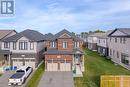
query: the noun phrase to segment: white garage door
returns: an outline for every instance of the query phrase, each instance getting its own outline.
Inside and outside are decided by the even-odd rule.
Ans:
[[[56,63],[47,63],[47,71],[58,71],[58,64]]]
[[[71,71],[71,64],[69,63],[60,63],[60,71]]]
[[[15,59],[16,60],[13,60],[12,64],[13,62],[13,66],[17,66],[15,67],[20,68],[23,64],[23,62]]]
[[[35,61],[31,60],[25,60],[25,66],[29,66],[33,68],[35,68]]]

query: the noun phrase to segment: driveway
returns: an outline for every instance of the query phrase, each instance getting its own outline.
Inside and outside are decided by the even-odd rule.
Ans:
[[[25,86],[31,77],[34,71],[33,71],[29,77],[28,78],[27,80],[26,78],[26,82],[20,86],[9,86],[8,84],[8,80],[10,76],[14,74],[14,71],[7,71],[9,72],[5,72],[0,78],[0,87],[25,87]]]
[[[43,74],[43,75],[39,83],[38,87],[74,87],[73,74],[72,72],[64,72],[62,71],[60,72],[56,71],[58,72],[54,71],[49,71],[51,72],[47,71]]]

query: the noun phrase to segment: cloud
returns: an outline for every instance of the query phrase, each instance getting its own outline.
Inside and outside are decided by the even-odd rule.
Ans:
[[[130,11],[130,4],[129,6],[130,1],[128,0],[83,0],[78,1],[72,0],[66,0],[61,2],[60,0],[56,0],[52,1],[48,0],[45,2],[42,0],[38,0],[40,1],[36,3],[34,0],[30,3],[29,4],[28,0],[20,0],[16,3],[17,8],[16,9],[16,14],[14,18],[4,19],[0,19],[1,24],[0,22],[1,27],[6,28],[12,28],[12,27],[19,31],[20,31],[27,28],[35,29],[45,34],[46,33],[50,32],[55,33],[62,29],[66,28],[77,33],[81,32],[82,31],[87,31],[91,30],[100,29],[100,28],[105,30],[106,29],[112,28],[113,29],[117,27],[130,27],[129,22],[130,24],[130,15],[129,17]]]

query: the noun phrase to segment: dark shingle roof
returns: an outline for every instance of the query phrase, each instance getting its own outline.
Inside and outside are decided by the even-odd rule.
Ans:
[[[46,34],[44,36],[45,40],[55,40],[55,38],[53,34],[51,33]]]
[[[17,41],[19,39],[24,36],[25,37],[32,41],[40,41],[45,39],[44,35],[37,31],[28,29],[26,30],[25,30],[10,37],[2,40],[3,41]]]
[[[115,32],[115,31],[119,30],[121,32],[125,34],[125,36],[130,36],[130,28],[117,28],[111,32],[108,36],[109,36]]]
[[[73,49],[72,51],[70,50],[71,51],[66,51],[54,49],[48,49],[48,51],[44,53],[47,54],[64,54],[62,55],[69,54],[67,55],[76,54],[85,54],[79,49]]]

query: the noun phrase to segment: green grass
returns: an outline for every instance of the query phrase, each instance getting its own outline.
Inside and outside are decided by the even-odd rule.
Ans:
[[[100,75],[130,75],[130,71],[129,71],[126,69],[118,65],[119,66],[114,65],[110,60],[106,59],[104,58],[106,57],[103,57],[99,56],[99,54],[95,52],[91,51],[87,49],[83,50],[85,51],[85,72],[83,73],[84,75],[84,77],[80,78],[74,78],[75,86],[76,87],[100,87]]]
[[[44,71],[45,66],[43,65],[45,64],[41,64],[36,71],[35,71],[33,75],[27,84],[26,87],[37,87],[41,78]]]
[[[0,74],[1,77],[3,75],[1,74]]]

